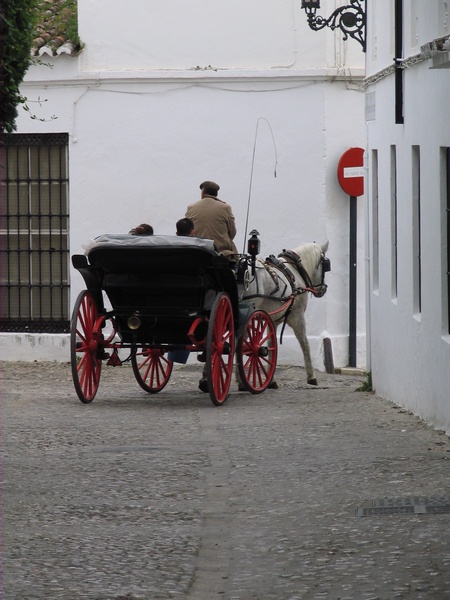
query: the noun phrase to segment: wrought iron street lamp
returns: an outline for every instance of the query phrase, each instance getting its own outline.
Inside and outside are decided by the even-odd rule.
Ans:
[[[366,21],[365,0],[349,0],[349,4],[338,8],[327,18],[317,15],[316,12],[320,7],[320,0],[302,0],[301,8],[305,10],[307,17],[309,26],[313,31],[318,31],[326,27],[330,27],[333,31],[338,27],[343,33],[344,41],[351,37],[358,41],[361,45],[364,53],[366,49],[365,32]]]

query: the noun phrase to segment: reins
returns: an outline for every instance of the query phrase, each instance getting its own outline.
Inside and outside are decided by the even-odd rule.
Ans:
[[[289,315],[293,308],[294,301],[297,295],[293,293],[289,298],[282,306],[282,307],[274,311],[268,312],[269,316],[272,316],[281,312],[287,307],[283,320],[280,336],[280,345],[282,344],[282,340],[284,331],[287,321]]]

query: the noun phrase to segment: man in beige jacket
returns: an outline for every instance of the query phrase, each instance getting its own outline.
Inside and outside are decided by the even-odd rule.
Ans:
[[[220,186],[216,183],[212,181],[205,181],[200,184],[201,194],[201,199],[197,202],[188,206],[185,216],[193,221],[195,230],[195,236],[213,240],[219,252],[234,262],[237,258],[238,251],[233,241],[236,234],[236,229],[235,220],[232,211],[231,206],[217,197]]]

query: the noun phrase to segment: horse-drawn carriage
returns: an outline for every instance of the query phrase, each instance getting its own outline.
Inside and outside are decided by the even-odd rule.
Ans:
[[[217,252],[212,241],[197,238],[166,236],[103,235],[97,238],[85,255],[73,255],[72,264],[82,274],[87,289],[79,294],[74,307],[71,329],[71,366],[76,393],[83,403],[91,402],[97,393],[103,362],[115,366],[131,360],[134,375],[141,388],[150,393],[160,392],[170,380],[174,359],[196,351],[205,361],[207,384],[210,397],[215,406],[223,404],[228,396],[233,373],[234,355],[244,388],[255,394],[263,392],[273,379],[277,358],[277,344],[275,328],[268,313],[254,307],[253,301],[243,301],[241,287],[228,260]],[[124,360],[121,355],[124,351],[128,354]],[[245,258],[241,265],[249,262]]]

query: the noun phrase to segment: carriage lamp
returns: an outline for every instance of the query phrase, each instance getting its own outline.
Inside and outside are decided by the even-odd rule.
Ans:
[[[250,239],[248,240],[247,251],[250,255],[255,257],[259,254],[260,250],[260,241],[258,237],[259,233],[257,230],[252,230],[250,233]]]
[[[302,4],[301,8],[306,10],[307,14],[320,8],[320,0],[302,0]]]
[[[332,30],[338,28],[342,31],[344,41],[351,37],[360,43],[364,53],[366,49],[365,33],[366,17],[365,4],[366,0],[349,0],[349,4],[339,7],[327,18],[317,15],[316,12],[320,7],[320,0],[302,0],[301,8],[305,10],[309,26],[313,31],[318,31],[328,26]]]
[[[137,330],[141,326],[140,311],[136,311],[128,318],[127,322],[128,328],[132,330]]]
[[[255,274],[255,267],[256,257],[260,251],[260,241],[258,237],[259,232],[255,229],[250,232],[250,238],[247,245],[247,251],[251,258],[252,276],[256,275]]]

